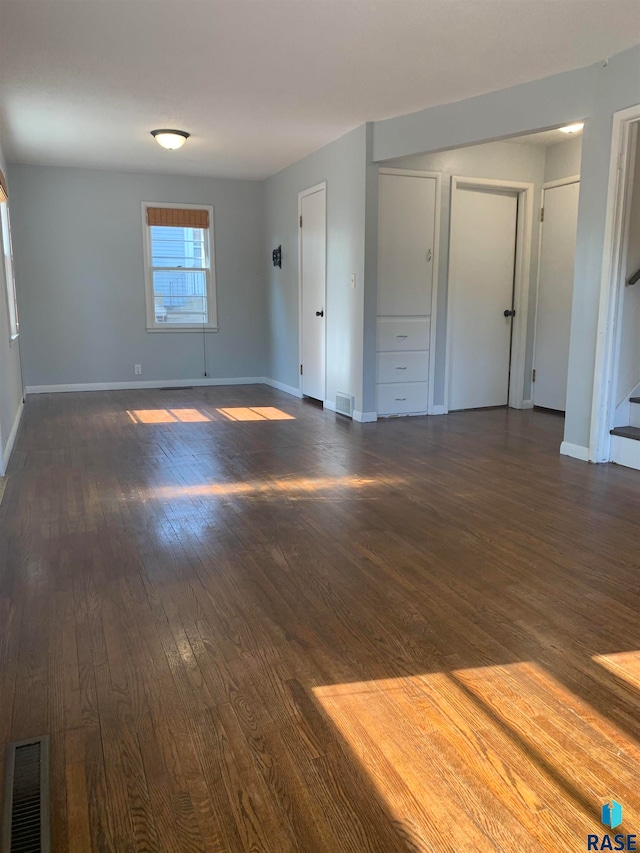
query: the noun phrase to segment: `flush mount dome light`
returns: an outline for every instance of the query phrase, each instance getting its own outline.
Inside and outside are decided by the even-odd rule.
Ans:
[[[575,133],[583,129],[585,123],[576,123],[560,128],[561,132],[568,134]]]
[[[182,130],[168,129],[158,129],[151,131],[151,134],[158,143],[160,145],[166,149],[173,150],[180,148],[184,145],[190,134]]]

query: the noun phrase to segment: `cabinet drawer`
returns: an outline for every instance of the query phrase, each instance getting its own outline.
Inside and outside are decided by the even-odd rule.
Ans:
[[[377,351],[429,350],[430,324],[430,317],[418,318],[401,319],[393,318],[379,318],[377,328]]]
[[[414,382],[410,383],[390,383],[377,385],[377,415],[404,414],[422,412],[427,412],[428,396],[428,382]]]
[[[397,352],[381,352],[377,354],[377,383],[428,381],[429,351],[399,351]]]

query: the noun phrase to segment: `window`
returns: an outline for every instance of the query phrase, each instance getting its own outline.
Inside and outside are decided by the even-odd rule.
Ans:
[[[151,331],[173,331],[217,329],[214,263],[213,208],[189,205],[143,204],[144,219],[147,329]]]
[[[19,325],[12,250],[7,188],[4,175],[0,170],[0,216],[5,279],[9,322],[10,340],[16,340],[19,334]]]

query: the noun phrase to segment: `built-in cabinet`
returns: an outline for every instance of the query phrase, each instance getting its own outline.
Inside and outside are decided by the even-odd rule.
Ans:
[[[377,412],[379,416],[425,414],[430,410],[432,375],[431,356],[437,280],[437,263],[440,178],[438,174],[403,170],[381,169],[379,177],[377,364]]]

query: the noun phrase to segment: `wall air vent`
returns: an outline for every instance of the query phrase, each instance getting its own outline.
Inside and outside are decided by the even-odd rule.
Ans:
[[[7,748],[4,796],[4,811],[2,841],[2,853],[50,853],[49,798],[49,736],[43,736],[9,744]]]
[[[349,417],[353,417],[353,412],[354,400],[353,396],[345,394],[341,392],[336,392],[336,412],[345,415]]]

